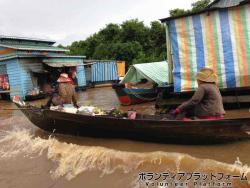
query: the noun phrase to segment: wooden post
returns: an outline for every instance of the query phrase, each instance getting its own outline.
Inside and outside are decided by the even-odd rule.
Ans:
[[[166,39],[167,53],[168,69],[169,84],[172,84],[173,82],[173,68],[172,53],[171,42],[170,38],[168,25],[166,21],[165,25],[166,27]]]

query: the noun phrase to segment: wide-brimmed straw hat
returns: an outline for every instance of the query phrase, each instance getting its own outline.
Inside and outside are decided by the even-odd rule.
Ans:
[[[213,69],[207,68],[203,68],[197,73],[196,78],[196,79],[204,82],[208,82],[210,83],[217,82],[217,75],[214,71]]]
[[[64,73],[61,73],[59,78],[58,78],[57,82],[62,83],[70,82],[73,81],[69,78],[68,74]]]

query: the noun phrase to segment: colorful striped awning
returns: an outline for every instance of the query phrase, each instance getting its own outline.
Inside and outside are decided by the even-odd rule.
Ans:
[[[173,63],[174,67],[173,72],[175,92],[177,92],[194,90],[197,86],[195,78],[197,71],[204,67],[209,67],[214,69],[217,73],[219,78],[218,83],[221,88],[226,88],[245,87],[250,86],[250,10],[250,6],[248,3],[247,5],[239,6],[227,9],[212,11],[207,13],[199,14],[175,19],[167,21],[170,40],[171,42]]]

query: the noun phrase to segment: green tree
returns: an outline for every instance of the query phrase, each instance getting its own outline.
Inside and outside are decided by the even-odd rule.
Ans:
[[[103,43],[105,43],[116,42],[120,40],[121,33],[121,29],[119,25],[118,24],[114,24],[113,23],[106,25],[106,27],[104,29],[100,30],[98,34],[99,34],[101,38]]]
[[[148,47],[149,37],[149,28],[145,26],[143,22],[139,21],[137,20],[139,19],[131,19],[133,20],[129,20],[122,23],[121,26],[122,31],[121,34],[121,42],[133,42],[137,41],[142,47],[145,51]]]
[[[160,61],[164,59],[166,59],[166,42],[165,27],[157,21],[152,21],[151,24],[149,35],[149,39],[150,49],[147,53],[151,54],[152,60],[156,61]]]
[[[210,4],[211,0],[201,0],[197,1],[193,3],[192,3],[191,7],[192,5],[192,12],[196,12],[200,11],[204,9]]]
[[[67,49],[67,47],[66,47],[61,44],[57,45],[58,48],[62,48]]]
[[[110,53],[113,58],[117,60],[124,60],[127,62],[126,65],[127,67],[131,65],[134,59],[135,59],[140,55],[138,54],[143,53],[143,49],[140,43],[136,41],[131,41],[133,42],[119,43],[115,43],[111,46]]]
[[[188,10],[176,8],[177,9],[173,9],[169,11],[171,17],[180,16],[188,13],[191,11]]]
[[[78,42],[76,41],[74,42],[68,47],[70,51],[69,54],[70,55],[85,55],[86,42],[84,41],[80,41]]]
[[[166,58],[165,35],[165,30],[161,23],[157,21],[151,23],[150,27],[144,25],[144,23],[136,19],[132,19],[124,22],[120,25],[111,23],[107,25],[102,29],[98,32],[87,38],[86,40],[73,42],[68,48],[71,55],[85,55],[89,59],[106,59],[125,60],[127,67],[133,63],[144,63],[146,62],[162,60]]]
[[[185,10],[186,9],[182,9],[176,8],[178,9],[173,9],[169,11],[170,15],[171,16],[175,17],[176,16],[180,16],[190,13],[194,13],[200,11],[204,9],[210,4],[211,0],[199,0],[191,4],[191,9]]]
[[[101,59],[99,60],[103,59],[104,60],[113,59],[113,58],[110,53],[111,45],[111,44],[100,43],[95,49],[95,51],[93,55],[93,58],[96,59]]]

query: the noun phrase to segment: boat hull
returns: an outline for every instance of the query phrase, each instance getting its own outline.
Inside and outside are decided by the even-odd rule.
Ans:
[[[142,103],[153,101],[156,99],[157,95],[157,90],[155,89],[132,89],[120,87],[113,87],[119,100],[121,104],[126,106],[129,105],[137,104]]]
[[[48,110],[42,110],[34,107],[27,109],[22,109],[23,112],[33,124],[46,131],[57,133],[91,137],[112,138],[122,138],[145,141],[166,143],[193,144],[209,144],[222,143],[242,140],[245,139],[249,139],[250,129],[250,118],[219,120],[182,121],[174,120],[163,120],[155,116],[142,116],[138,119],[134,120],[110,117],[106,116],[91,116],[67,113]]]
[[[34,95],[26,95],[25,97],[25,101],[32,101],[36,100],[43,99],[47,96],[45,95],[47,94],[41,93],[37,95],[32,96]]]

